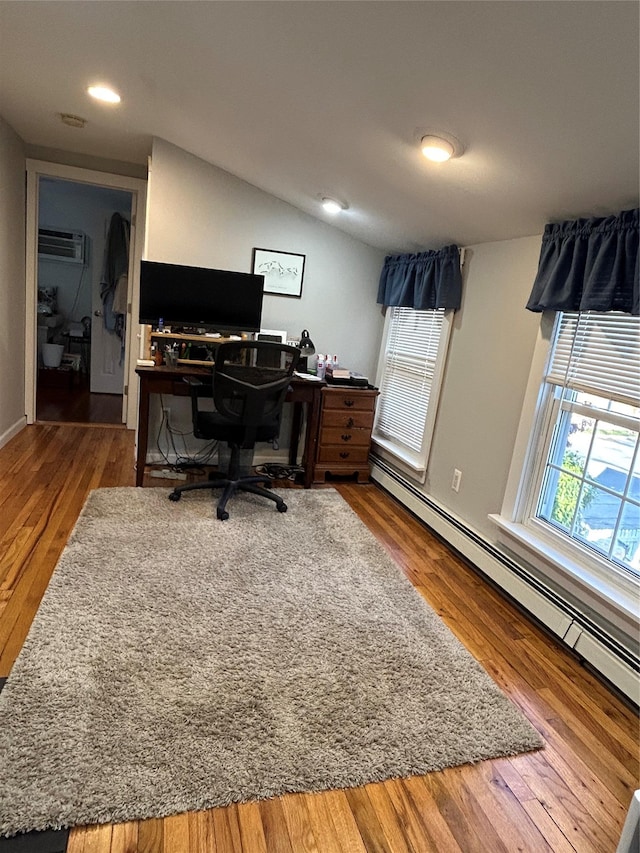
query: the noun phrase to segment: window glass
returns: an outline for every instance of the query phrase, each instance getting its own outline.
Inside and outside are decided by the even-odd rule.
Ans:
[[[556,532],[625,568],[636,572],[640,571],[640,452],[639,448],[640,410],[636,392],[635,372],[640,375],[639,344],[640,318],[617,314],[589,315],[585,321],[586,333],[582,327],[582,315],[564,315],[557,321],[552,360],[545,380],[549,391],[545,412],[552,429],[548,452],[542,459],[539,493],[535,503],[534,517],[549,524]],[[597,325],[599,347],[587,351],[576,344]],[[607,376],[611,376],[611,397],[606,396]],[[616,358],[625,369],[618,373]],[[613,335],[608,335],[608,321],[612,324]],[[600,360],[606,361],[605,369],[599,370]],[[570,378],[579,374],[579,383]],[[593,388],[586,387],[592,380]]]

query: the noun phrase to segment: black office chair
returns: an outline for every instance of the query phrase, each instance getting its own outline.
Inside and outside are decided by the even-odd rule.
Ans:
[[[279,343],[255,341],[239,341],[222,344],[217,348],[211,386],[190,381],[194,435],[198,438],[228,442],[231,451],[229,468],[225,477],[175,488],[168,497],[173,501],[179,501],[183,492],[204,489],[224,489],[217,506],[217,518],[225,521],[229,516],[226,507],[228,501],[238,491],[249,492],[275,501],[278,512],[286,512],[287,506],[283,499],[265,487],[269,482],[269,477],[256,475],[240,476],[240,450],[252,449],[257,441],[271,441],[279,435],[282,409],[291,378],[301,353],[298,348]],[[203,411],[199,405],[199,399],[213,396],[215,411]]]

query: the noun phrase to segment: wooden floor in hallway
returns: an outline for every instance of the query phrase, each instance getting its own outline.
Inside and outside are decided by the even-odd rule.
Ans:
[[[638,715],[566,650],[490,585],[399,504],[376,485],[336,484],[337,490],[398,563],[418,591],[544,737],[545,747],[539,751],[351,789],[292,795],[164,818],[71,829],[67,847],[69,853],[335,853],[536,853],[607,853],[615,850],[633,790],[639,787]],[[67,538],[91,488],[134,485],[134,434],[124,429],[57,424],[27,426],[0,451],[0,679],[9,675]],[[172,483],[146,477],[145,486],[170,490]]]
[[[106,424],[122,426],[123,395],[96,393],[90,391],[88,377],[73,371],[59,372],[52,370],[40,370],[36,398],[36,417],[39,422],[46,422]]]

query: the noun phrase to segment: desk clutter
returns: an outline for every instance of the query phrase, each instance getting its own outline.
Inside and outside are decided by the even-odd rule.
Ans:
[[[238,335],[232,335],[225,337],[215,334],[193,334],[163,330],[149,332],[147,348],[150,357],[144,361],[151,361],[158,366],[163,364],[174,367],[178,364],[203,365],[212,365],[215,359],[215,351],[220,344],[232,341],[239,341],[243,338]]]

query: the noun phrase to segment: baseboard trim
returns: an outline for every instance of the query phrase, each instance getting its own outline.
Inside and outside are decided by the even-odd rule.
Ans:
[[[372,464],[372,479],[396,498],[467,560],[476,567],[517,603],[548,629],[637,706],[639,702],[639,687],[640,657],[588,616],[504,552],[487,540],[444,507],[422,492],[405,477],[380,458],[373,456],[370,460]]]
[[[26,427],[27,423],[26,415],[23,416],[15,423],[0,435],[0,448],[4,447],[8,442],[24,428]]]

